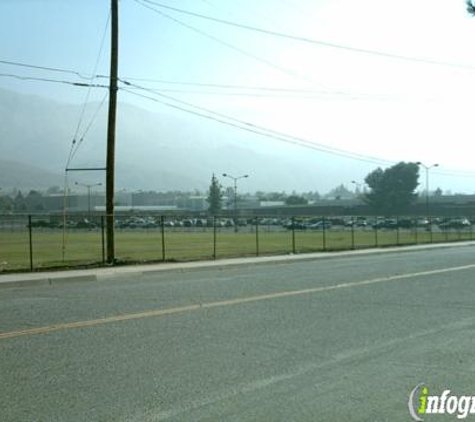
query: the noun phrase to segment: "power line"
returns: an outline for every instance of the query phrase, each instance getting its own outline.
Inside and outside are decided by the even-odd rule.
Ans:
[[[86,83],[69,81],[65,80],[60,80],[47,78],[28,76],[18,75],[12,74],[0,73],[0,77],[8,77],[20,80],[26,80],[46,82],[53,83],[65,84],[74,86],[78,87],[95,88],[109,88],[106,85]]]
[[[123,78],[132,81],[140,81],[164,84],[199,87],[220,88],[228,90],[260,91],[267,92],[279,92],[292,94],[313,95],[311,94],[322,95],[353,96],[367,95],[365,94],[354,94],[349,92],[325,90],[320,90],[297,88],[284,88],[240,85],[226,84],[206,83],[156,79],[151,78],[127,77]],[[57,83],[65,83],[77,86],[86,87],[95,87],[106,88],[107,86],[99,84],[85,83],[61,80],[57,80],[49,78],[28,76],[1,73],[0,76],[9,77],[25,80],[32,80]],[[55,71],[59,71],[71,74],[78,75],[80,73],[76,71],[35,65],[15,62],[8,62],[12,65],[44,70]],[[217,95],[262,96],[248,93],[231,93],[231,94],[197,91],[181,91],[169,89],[161,89],[161,91],[198,94]],[[109,78],[105,75],[96,74],[92,74],[87,77],[81,75],[81,78],[92,80],[96,78]],[[1,60],[0,63],[6,62]]]
[[[352,97],[352,99],[363,97],[364,98],[381,98],[394,97],[398,95],[388,93],[355,93],[337,90],[330,90],[326,89],[322,90],[299,88],[284,88],[260,86],[252,86],[228,84],[207,83],[171,80],[127,76],[123,78],[130,81],[147,82],[163,84],[183,86],[204,87],[215,89],[220,88],[227,90],[242,90],[246,91],[279,92],[293,94],[311,95],[313,94],[320,95],[348,97]],[[31,68],[45,70],[61,70],[71,74],[78,75],[77,71],[35,65],[15,62],[8,62],[15,66],[25,66]],[[110,78],[106,75],[97,74],[86,77],[82,76],[83,79],[106,78]],[[227,95],[220,93],[212,93],[183,91],[182,93],[202,94],[213,95]],[[229,95],[260,96],[247,93],[243,94],[231,94]],[[165,90],[161,89],[162,92],[180,92],[169,89]],[[104,87],[101,85],[92,85],[92,87]],[[90,85],[78,84],[78,86],[88,86]],[[20,78],[21,74],[13,76]],[[5,62],[0,59],[0,63]],[[47,79],[38,79],[42,81]]]
[[[65,168],[68,168],[72,159],[73,159],[84,140],[85,136],[96,117],[105,100],[107,94],[105,95],[92,119],[91,123],[88,125],[86,130],[77,143],[78,134],[83,121],[87,105],[91,91],[90,87],[87,92],[78,121],[75,133],[73,138],[70,152],[67,161]],[[95,77],[97,70],[104,46],[107,29],[109,25],[111,15],[109,13],[101,39],[100,46],[94,66],[94,68],[90,78],[90,84]]]
[[[297,88],[286,88],[264,87],[248,86],[242,85],[224,84],[206,83],[182,81],[166,80],[162,79],[146,78],[126,76],[125,79],[133,81],[154,82],[164,84],[169,84],[189,86],[195,86],[216,88],[235,89],[253,90],[290,92],[315,93],[321,93],[321,91],[317,91]],[[110,76],[101,74],[87,75],[81,74],[77,71],[69,69],[64,69],[23,63],[0,60],[0,63],[9,64],[9,65],[56,72],[66,73],[76,75],[84,79],[90,80],[96,78],[108,79]],[[339,94],[341,93],[335,90],[334,94]],[[332,91],[328,91],[329,94]],[[341,94],[345,94],[342,91]]]
[[[77,152],[79,147],[95,121],[106,100],[108,96],[108,92],[106,92],[101,100],[92,116],[90,121],[88,125],[84,131],[81,137],[79,142],[74,150],[73,149],[76,143],[74,138],[73,142],[72,143],[72,149],[68,158],[66,169],[69,168],[69,164],[73,159]]]
[[[142,95],[128,89],[120,88],[126,92],[144,98],[196,115],[225,124],[230,126],[248,131],[264,136],[286,142],[290,141],[281,137],[276,137],[245,127],[234,124],[224,121],[199,113],[150,97]],[[199,109],[234,120],[244,125],[247,125],[269,131],[278,134],[313,144],[312,142],[296,137],[261,127],[223,115],[179,100],[172,97],[163,95],[151,89],[132,84],[122,79],[122,82],[137,89],[145,90],[157,95],[172,99],[174,101],[180,102]],[[23,80],[29,80],[72,85],[78,87],[110,88],[105,85],[81,83],[63,80],[56,80],[45,78],[41,78],[0,73],[0,77],[10,77]],[[475,177],[475,171],[449,170],[433,170],[433,173],[441,176],[456,177]],[[107,97],[106,93],[97,108],[90,122],[83,135],[83,138],[90,129],[95,120]],[[291,143],[311,149],[357,159],[355,157],[344,154],[338,154],[322,148],[313,147],[295,142],[289,142]],[[368,159],[361,161],[366,161],[377,164],[390,164],[394,162],[373,157],[367,157]]]
[[[392,161],[382,159],[352,152],[313,142],[303,138],[291,135],[248,122],[198,106],[177,99],[143,87],[139,87],[143,90],[166,99],[171,100],[180,104],[200,110],[200,113],[166,101],[140,94],[129,89],[121,88],[126,92],[149,99],[156,102],[202,117],[224,124],[278,140],[335,155],[376,164],[392,164]],[[133,84],[127,83],[129,85],[138,86]],[[204,115],[201,111],[208,113]],[[123,84],[127,82],[122,80]]]
[[[189,90],[167,89],[160,89],[160,92],[165,92],[183,94],[189,95],[190,94],[196,95],[221,96],[235,96],[242,97],[265,98],[274,98],[297,99],[310,99],[321,98],[327,96],[335,96],[335,94],[327,93],[323,92],[317,93],[301,93],[300,95],[297,93],[294,94],[290,93],[283,94],[275,93],[263,93],[241,92],[228,92]]]
[[[434,65],[454,67],[470,70],[475,70],[475,66],[421,58],[410,56],[401,55],[375,50],[361,48],[323,41],[295,35],[261,28],[245,24],[222,19],[170,6],[150,0],[140,0],[142,2],[149,4],[178,13],[187,15],[221,24],[276,37],[283,38],[315,45],[348,51],[356,53],[371,55],[407,61],[416,62]],[[142,6],[147,7],[144,3]],[[139,0],[135,0],[138,4]]]
[[[149,5],[141,3],[139,0],[135,0],[137,3],[146,8],[165,18],[175,22],[182,26],[210,39],[222,45],[248,57],[265,64],[281,72],[290,76],[310,82],[315,83],[312,79],[276,64],[251,53],[234,45],[224,41],[219,38],[209,34],[208,33],[175,18],[160,11],[155,9]]]
[[[3,60],[0,60],[0,63],[3,64],[13,66],[29,68],[40,70],[44,70],[48,71],[75,75],[82,79],[90,80],[92,75],[86,75],[74,70],[67,69],[54,67],[49,67],[19,62]],[[100,76],[95,76],[98,77]]]
[[[237,86],[210,84],[179,82],[170,81],[172,82],[160,81],[160,83],[164,83],[204,87],[208,86],[211,87],[263,91],[289,93],[283,98],[313,98],[317,95],[324,95],[353,96],[359,94],[354,94],[339,92],[309,90],[291,89],[267,88]],[[59,80],[47,78],[0,73],[0,77],[9,77],[21,80],[27,80],[67,84],[81,87],[94,88],[109,88],[105,85],[97,84],[76,82],[64,80]],[[167,89],[161,89],[162,92],[171,92],[187,94],[219,95],[226,96],[268,97],[273,98],[280,98],[283,96],[267,94],[259,94],[246,92],[242,93],[230,92],[213,92]],[[151,81],[145,78],[126,78],[129,80]],[[75,137],[76,139],[82,119],[80,119]],[[84,116],[84,104],[81,116]],[[302,95],[289,95],[293,93]]]
[[[257,91],[259,92],[234,92],[228,90],[224,92],[216,91],[186,90],[163,88],[159,88],[160,92],[165,93],[174,93],[188,95],[201,95],[210,96],[233,97],[247,97],[269,99],[310,100],[320,99],[333,100],[362,100],[385,101],[401,99],[406,98],[406,96],[397,94],[359,93],[352,93],[324,91],[315,91],[295,90],[294,93],[290,90],[281,90],[277,89],[273,92]],[[432,99],[437,97],[426,97]],[[140,89],[138,88],[130,87],[133,89]]]
[[[130,81],[149,82],[163,84],[177,85],[201,87],[214,88],[232,89],[264,91],[298,93],[326,93],[345,94],[344,92],[332,91],[322,91],[297,88],[286,88],[266,87],[239,85],[228,84],[206,83],[183,81],[167,80],[150,78],[128,77],[127,76],[123,78]]]
[[[366,162],[377,165],[392,165],[397,162],[380,158],[368,156],[315,143],[306,139],[287,134],[250,123],[219,113],[198,106],[190,105],[191,106],[223,118],[221,118],[194,111],[178,105],[146,95],[141,94],[126,88],[121,88],[124,92],[165,105],[165,106],[229,126],[262,136],[309,149],[355,160]],[[433,173],[440,176],[455,177],[475,178],[475,172],[446,169],[448,170],[434,170]],[[167,96],[162,96],[181,103],[190,104]],[[156,95],[160,95],[158,92],[149,91]],[[223,119],[229,119],[233,121],[227,121]]]

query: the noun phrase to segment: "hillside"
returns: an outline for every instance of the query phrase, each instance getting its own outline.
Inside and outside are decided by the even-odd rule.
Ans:
[[[250,174],[250,178],[242,182],[241,187],[244,191],[268,190],[289,191],[328,190],[342,182],[347,183],[356,176],[348,164],[341,159],[290,145],[284,145],[241,131],[186,115],[170,113],[153,113],[131,105],[120,103],[118,108],[117,147],[116,159],[117,163],[116,185],[118,189],[123,188],[148,190],[207,189],[212,173]],[[80,106],[60,103],[40,97],[25,95],[0,89],[0,157],[5,161],[0,163],[1,186],[7,188],[28,186],[34,188],[62,184],[65,166],[80,113]],[[72,162],[71,167],[103,167],[105,162],[106,138],[106,111],[104,107]],[[104,181],[103,173],[71,173],[71,179],[87,182]],[[86,114],[87,123],[96,105],[92,105]]]

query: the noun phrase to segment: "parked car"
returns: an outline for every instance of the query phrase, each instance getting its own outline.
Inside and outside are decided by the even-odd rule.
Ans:
[[[397,229],[398,225],[397,220],[393,219],[385,219],[383,220],[379,220],[375,223],[372,225],[373,229]]]
[[[359,227],[367,227],[368,223],[367,223],[366,219],[358,218],[354,219],[350,219],[345,221],[344,224],[345,227],[350,227],[354,226]]]
[[[298,230],[303,230],[307,229],[307,224],[306,224],[302,221],[293,221],[293,223],[290,219],[290,221],[286,222],[283,227],[289,230],[293,230],[291,229]]]
[[[397,226],[401,228],[412,228],[415,224],[414,220],[408,218],[405,218],[397,220]]]
[[[84,218],[78,221],[77,222],[75,226],[77,228],[87,228],[91,229],[93,228],[97,228],[97,224],[91,221],[86,218]]]
[[[308,224],[307,227],[308,229],[317,230],[322,230],[323,228],[327,229],[331,229],[332,228],[332,224],[331,221],[327,220],[321,220]]]
[[[444,229],[448,229],[452,228],[457,229],[462,229],[467,228],[471,226],[471,224],[469,220],[465,218],[461,218],[459,219],[453,219],[443,222],[439,224],[439,228]]]
[[[416,222],[417,227],[419,227],[428,228],[430,225],[430,223],[428,219],[422,218],[423,219],[418,219]]]
[[[341,226],[345,225],[346,221],[344,218],[340,217],[329,217],[328,220],[329,221],[335,226]]]

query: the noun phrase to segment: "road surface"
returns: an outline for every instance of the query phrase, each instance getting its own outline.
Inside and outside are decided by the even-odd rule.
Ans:
[[[144,275],[125,274],[108,281],[62,283],[50,286],[0,288],[0,421],[383,421],[410,421],[407,403],[409,393],[418,383],[425,382],[433,392],[449,389],[455,394],[475,395],[475,247],[458,247],[300,262],[170,272]],[[429,415],[424,420],[456,420],[455,416]]]

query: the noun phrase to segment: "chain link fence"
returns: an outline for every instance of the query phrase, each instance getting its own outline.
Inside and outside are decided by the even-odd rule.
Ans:
[[[402,216],[393,218],[353,216],[337,217],[321,217],[317,216],[284,218],[272,216],[265,217],[245,216],[234,218],[217,216],[204,218],[185,216],[130,215],[116,217],[115,241],[117,263],[128,263],[202,260],[224,258],[343,250],[402,245],[473,240],[473,218],[419,218]],[[0,215],[0,271],[29,271],[69,267],[100,266],[105,264],[105,215],[79,215],[65,217],[57,215]]]

